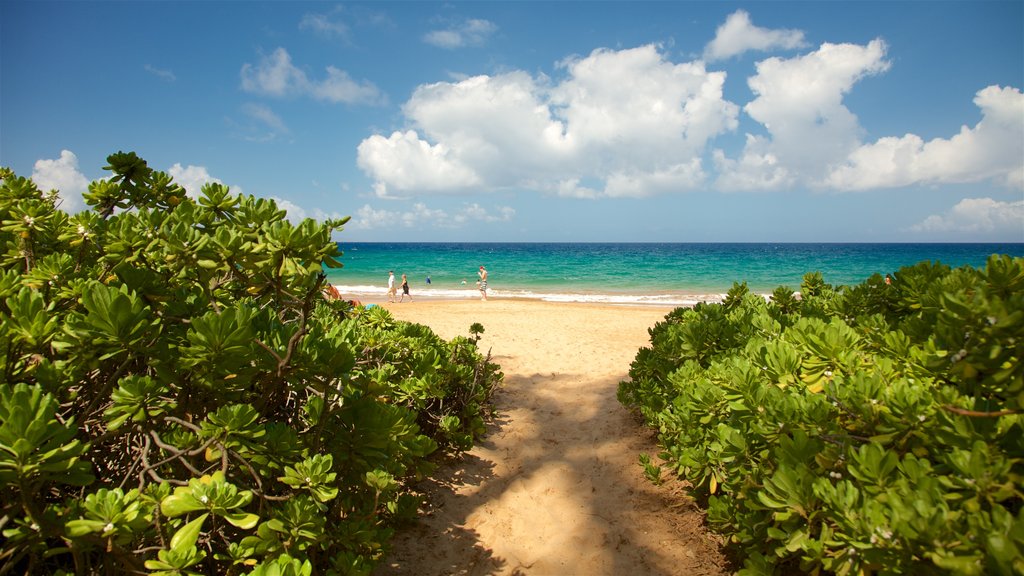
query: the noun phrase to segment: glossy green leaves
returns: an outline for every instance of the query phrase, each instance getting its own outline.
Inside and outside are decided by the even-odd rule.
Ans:
[[[221,517],[236,527],[247,529],[253,528],[260,518],[256,515],[242,511],[232,512],[247,505],[252,499],[252,491],[242,491],[226,480],[224,474],[218,471],[210,475],[205,475],[198,479],[190,480],[188,486],[176,488],[172,494],[163,499],[160,505],[161,512],[171,518],[196,511],[204,510]]]
[[[285,466],[285,475],[279,478],[280,481],[296,489],[307,490],[318,502],[327,502],[335,498],[339,490],[333,486],[337,474],[330,472],[333,462],[332,456],[319,454],[298,463],[293,467]]]
[[[27,486],[50,482],[74,485],[86,485],[94,479],[90,464],[81,459],[89,447],[76,437],[76,429],[73,423],[62,423],[56,419],[57,402],[52,395],[42,393],[41,387],[18,384],[14,386],[0,385],[0,484]]]
[[[658,431],[668,465],[708,500],[708,523],[729,537],[745,560],[744,574],[799,571],[843,574],[891,573],[1024,574],[1024,410],[1024,259],[993,255],[982,270],[923,263],[897,271],[890,285],[877,275],[858,286],[833,288],[818,273],[805,276],[800,295],[780,286],[767,301],[737,285],[721,305],[703,305],[671,313],[651,331],[652,347],[640,351],[619,391],[619,400],[637,408]]]
[[[108,157],[109,177],[91,184],[85,198],[91,209],[70,217],[58,208],[58,196],[0,167],[0,394],[0,573],[152,573],[166,576],[192,574],[368,574],[383,555],[395,523],[416,517],[419,500],[409,486],[433,469],[429,456],[441,446],[452,451],[467,448],[482,434],[486,402],[502,375],[466,338],[447,343],[426,329],[324,298],[325,269],[341,267],[339,247],[333,236],[347,220],[291,222],[275,201],[232,194],[225,185],[207,184],[196,201],[166,173],[155,171],[132,152]]]

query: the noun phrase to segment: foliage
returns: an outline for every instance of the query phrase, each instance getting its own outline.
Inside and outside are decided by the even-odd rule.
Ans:
[[[71,217],[57,208],[58,197],[4,168],[0,174],[0,416],[0,573],[290,574],[367,574],[382,554],[395,523],[416,516],[419,502],[409,485],[432,470],[431,453],[467,449],[482,432],[487,402],[503,374],[476,349],[478,337],[444,341],[424,327],[396,321],[383,308],[366,309],[323,297],[324,269],[341,267],[339,250],[330,237],[346,220],[289,222],[273,201],[232,195],[224,185],[207,184],[197,199],[131,152],[109,156],[110,177],[90,184],[86,199],[91,209]]]
[[[832,573],[839,574],[1024,574],[1024,407],[1024,259],[993,255],[984,269],[957,268],[926,262],[901,269],[888,285],[879,274],[854,287],[831,287],[816,273],[806,275],[799,299],[790,289],[777,288],[769,300],[749,293],[745,285],[736,285],[723,303],[675,310],[651,330],[651,347],[640,350],[619,390],[620,402],[638,409],[648,423],[659,430],[664,460],[707,504],[709,525],[727,535],[745,564],[744,574]]]

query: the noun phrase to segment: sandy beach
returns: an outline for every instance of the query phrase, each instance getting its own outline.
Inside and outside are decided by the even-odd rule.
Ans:
[[[495,398],[497,414],[485,438],[461,460],[443,465],[434,478],[419,486],[430,499],[424,519],[396,534],[393,550],[374,575],[718,575],[732,573],[720,549],[720,539],[704,529],[702,512],[685,496],[685,486],[673,479],[657,487],[644,478],[637,455],[657,452],[654,435],[616,400],[617,383],[625,378],[637,350],[648,343],[648,328],[664,317],[670,308],[551,303],[538,301],[493,299],[489,301],[423,301],[381,304],[397,318],[424,324],[446,339],[467,334],[470,325],[477,321],[486,328],[479,346],[501,365],[506,380]]]

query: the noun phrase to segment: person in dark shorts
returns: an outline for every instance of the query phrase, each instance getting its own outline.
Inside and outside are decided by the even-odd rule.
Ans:
[[[408,296],[411,303],[413,300],[410,293],[410,290],[406,274],[402,274],[402,281],[401,285],[402,293],[399,302],[403,302],[405,297]]]

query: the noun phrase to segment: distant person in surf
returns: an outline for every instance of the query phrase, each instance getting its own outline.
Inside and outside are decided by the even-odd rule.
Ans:
[[[387,298],[389,303],[394,303],[395,301],[396,290],[394,272],[389,270],[388,287]]]
[[[485,266],[481,265],[478,271],[478,275],[480,279],[478,285],[483,301],[487,301],[487,285],[488,273]]]

